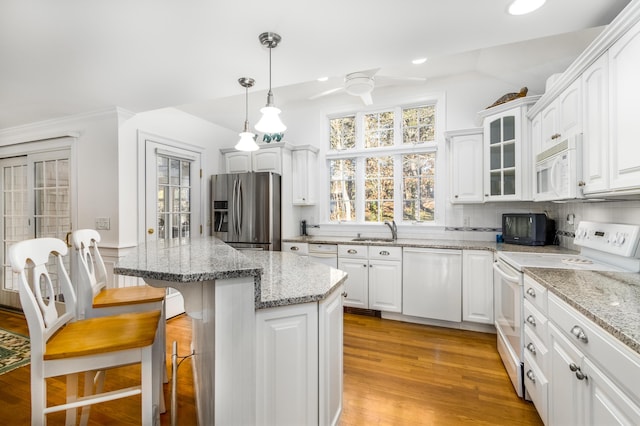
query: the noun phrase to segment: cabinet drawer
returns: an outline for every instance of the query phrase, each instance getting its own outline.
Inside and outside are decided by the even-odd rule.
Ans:
[[[537,365],[543,373],[547,373],[549,364],[549,351],[546,342],[540,339],[529,326],[525,325],[524,330],[524,352],[528,354],[531,358],[531,360],[535,361]]]
[[[301,255],[308,255],[308,245],[309,244],[305,243],[282,242],[282,252],[286,252]]]
[[[586,357],[595,363],[606,372],[607,376],[627,391],[628,395],[637,403],[640,399],[640,356],[599,326],[561,300],[555,295],[550,292],[548,303],[550,320],[557,325],[564,335],[582,351]]]
[[[543,315],[547,315],[547,288],[542,285],[530,277],[525,274],[524,277],[524,295],[525,299],[532,303]]]
[[[372,246],[368,246],[368,253],[369,259],[384,260],[402,260],[402,247]]]
[[[368,247],[360,245],[338,245],[338,258],[368,258]]]
[[[547,332],[548,321],[546,316],[542,314],[527,300],[525,300],[524,304],[523,321],[524,319],[525,328],[530,328],[537,336],[541,341],[546,342],[547,340]]]
[[[530,353],[525,352],[524,359],[524,381],[525,387],[538,412],[539,415],[544,424],[548,424],[548,394],[549,382],[537,364],[531,358]]]

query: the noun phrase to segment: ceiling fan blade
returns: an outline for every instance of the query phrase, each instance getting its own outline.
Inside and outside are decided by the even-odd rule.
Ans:
[[[371,97],[371,92],[367,93],[365,93],[360,95],[361,98],[364,104],[368,106],[373,104],[372,95]]]
[[[308,98],[310,100],[314,100],[319,98],[325,96],[344,90],[344,87],[338,87],[336,88],[330,89],[326,91],[319,93]]]
[[[391,76],[387,76],[381,75],[376,77],[376,81],[383,83],[391,83],[395,82],[400,83],[404,82],[409,83],[418,83],[425,82],[427,78],[417,77],[407,77]]]
[[[376,69],[371,69],[362,71],[358,71],[357,73],[362,74],[364,74],[370,77],[372,77],[382,68],[374,68]]]

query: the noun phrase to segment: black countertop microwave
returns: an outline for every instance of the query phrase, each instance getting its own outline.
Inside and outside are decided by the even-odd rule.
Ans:
[[[555,235],[555,221],[549,218],[546,214],[536,213],[507,213],[502,215],[502,236],[505,243],[535,246],[547,245],[553,243]]]

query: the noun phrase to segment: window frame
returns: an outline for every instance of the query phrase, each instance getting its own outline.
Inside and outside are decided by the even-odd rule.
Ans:
[[[431,95],[400,101],[391,105],[383,105],[367,108],[334,111],[326,114],[324,122],[324,135],[323,140],[326,144],[325,165],[329,172],[331,160],[355,159],[356,163],[356,221],[331,221],[329,217],[330,200],[328,172],[322,191],[321,222],[331,225],[352,225],[379,226],[381,222],[366,222],[364,209],[365,203],[365,163],[367,157],[390,156],[394,159],[394,213],[395,221],[400,225],[441,226],[445,223],[442,218],[445,210],[446,166],[444,156],[444,133],[446,128],[445,121],[446,106],[444,92]],[[404,221],[402,206],[402,155],[409,154],[429,153],[433,151],[436,155],[435,191],[434,204],[435,202],[434,220],[426,222],[416,221]],[[424,106],[435,105],[435,141],[411,144],[403,144],[402,120],[402,110]],[[394,110],[394,145],[389,147],[365,148],[364,123],[365,114],[377,113]],[[356,142],[355,148],[333,150],[329,148],[329,127],[330,120],[351,115],[355,116]]]

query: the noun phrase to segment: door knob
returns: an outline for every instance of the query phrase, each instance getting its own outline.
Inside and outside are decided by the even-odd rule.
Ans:
[[[149,235],[153,234],[154,233],[154,229],[153,228],[149,228],[147,231]]]

